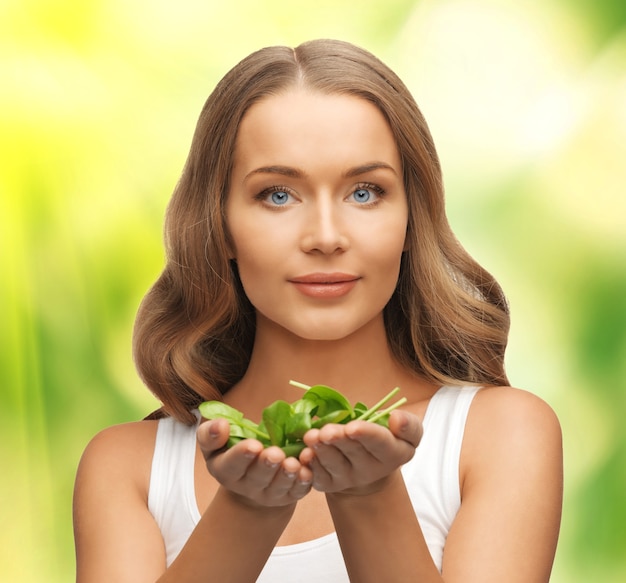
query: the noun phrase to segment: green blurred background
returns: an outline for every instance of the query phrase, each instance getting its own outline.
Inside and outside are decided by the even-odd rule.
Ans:
[[[137,304],[163,265],[161,239],[163,211],[182,167],[200,108],[217,80],[242,57],[263,45],[294,44],[315,37],[339,37],[370,49],[397,71],[410,87],[430,123],[444,164],[450,220],[469,251],[499,278],[510,298],[513,322],[507,369],[513,384],[530,389],[549,402],[561,417],[565,437],[566,493],[562,535],[552,581],[559,583],[614,583],[626,581],[626,198],[621,190],[626,182],[626,3],[609,0],[360,0],[275,1],[151,0],[0,0],[0,307],[0,455],[4,468],[0,482],[0,580],[57,583],[73,579],[74,561],[71,525],[71,498],[75,469],[86,442],[104,426],[140,418],[157,406],[135,375],[130,353],[131,331]]]

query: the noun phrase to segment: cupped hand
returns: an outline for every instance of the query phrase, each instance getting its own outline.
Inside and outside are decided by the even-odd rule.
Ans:
[[[374,423],[355,420],[345,425],[329,424],[321,428],[308,431],[304,437],[307,448],[302,451],[299,458],[303,465],[310,467],[313,473],[313,488],[325,492],[343,492],[351,494],[364,494],[378,490],[388,477],[402,465],[410,460],[413,456],[422,436],[422,425],[418,417],[405,411],[393,411],[389,420],[389,429]]]
[[[279,447],[265,447],[259,441],[252,439],[243,440],[229,449],[225,448],[229,434],[229,423],[222,418],[202,423],[197,432],[197,438],[208,470],[223,487],[242,498],[249,504],[255,506],[284,506],[292,504],[303,497],[310,491],[312,483],[312,470],[293,457],[287,457]]]

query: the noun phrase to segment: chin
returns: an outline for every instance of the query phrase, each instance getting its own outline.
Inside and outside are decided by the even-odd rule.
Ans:
[[[344,339],[351,335],[351,333],[345,333],[341,332],[331,333],[333,332],[323,331],[325,332],[313,333],[314,332],[296,334],[300,339],[308,341],[317,342],[330,342],[339,341]]]
[[[351,315],[343,313],[316,313],[312,314],[305,311],[299,311],[299,319],[279,317],[270,318],[268,314],[257,313],[257,332],[261,327],[270,335],[276,334],[277,338],[282,336],[288,341],[333,342],[338,342],[356,335],[363,334],[373,339],[385,334],[382,312],[361,313],[358,318],[356,314]]]
[[[316,321],[309,326],[303,325],[291,328],[289,332],[301,339],[306,341],[329,342],[337,342],[348,338],[360,333],[369,334],[372,330],[372,325],[376,319],[363,322],[346,322],[342,325],[340,321],[335,320],[330,322]]]

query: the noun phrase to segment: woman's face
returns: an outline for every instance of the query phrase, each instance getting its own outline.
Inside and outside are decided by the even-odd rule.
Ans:
[[[257,327],[277,326],[299,337],[314,340],[336,340],[354,333],[377,318],[382,319],[382,311],[395,289],[406,236],[408,213],[400,157],[391,131],[382,113],[370,102],[353,96],[323,93],[295,88],[281,94],[268,97],[252,106],[243,118],[238,134],[227,206],[227,223],[233,242],[233,254],[245,292],[257,311]]]

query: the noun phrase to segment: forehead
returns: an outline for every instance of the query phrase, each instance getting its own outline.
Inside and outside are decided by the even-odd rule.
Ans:
[[[241,122],[237,137],[235,155],[235,167],[263,165],[269,163],[287,163],[299,166],[313,166],[322,161],[333,161],[337,164],[355,164],[374,160],[383,161],[399,169],[400,165],[399,155],[391,129],[384,115],[373,103],[357,96],[342,94],[328,94],[302,88],[294,88],[282,93],[267,97],[251,106]]]

